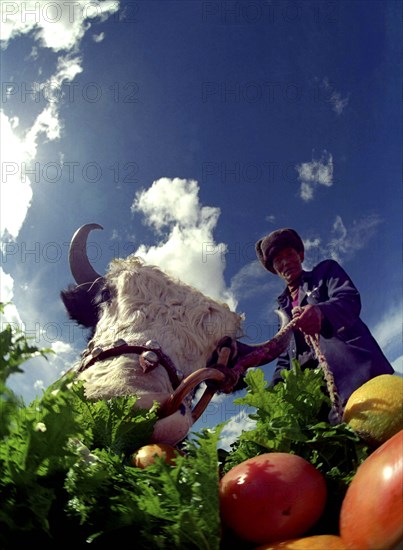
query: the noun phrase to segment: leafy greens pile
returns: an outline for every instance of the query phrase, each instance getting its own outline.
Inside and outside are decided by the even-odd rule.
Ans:
[[[256,421],[254,428],[241,434],[239,438],[232,446],[232,450],[225,459],[224,471],[249,458],[266,452],[284,452],[296,454],[308,460],[329,479],[336,479],[345,484],[350,482],[358,466],[368,454],[368,450],[357,435],[348,425],[343,423],[332,426],[327,419],[330,408],[330,400],[324,391],[324,378],[321,370],[301,369],[296,361],[291,371],[282,371],[283,382],[269,388],[261,369],[250,370],[246,375],[245,380],[248,387],[245,397],[235,399],[235,403],[252,407],[257,411],[249,416]]]
[[[306,458],[320,470],[341,499],[357,467],[367,457],[367,448],[346,425],[331,426],[323,416],[329,401],[323,390],[323,377],[320,371],[302,370],[297,366],[284,375],[284,383],[268,388],[261,369],[250,370],[246,377],[247,395],[234,401],[254,408],[255,427],[242,433],[229,452],[218,449],[222,425],[213,430],[205,430],[184,442],[182,455],[171,466],[157,459],[155,464],[144,470],[132,466],[130,459],[133,452],[148,442],[157,418],[157,410],[132,410],[137,397],[122,397],[94,403],[85,399],[82,384],[67,375],[27,407],[6,385],[7,376],[19,372],[22,361],[39,353],[45,356],[49,351],[30,346],[24,335],[7,327],[0,334],[2,356],[0,360],[0,500],[0,548],[7,549],[26,542],[53,548],[56,543],[99,546],[123,543],[131,539],[137,548],[222,549],[218,492],[219,475],[245,459],[270,451],[291,452]]]
[[[156,411],[132,410],[137,398],[125,397],[93,403],[85,399],[82,384],[73,381],[72,374],[47,390],[27,407],[4,385],[8,375],[21,371],[21,362],[39,353],[46,354],[27,342],[21,333],[14,334],[8,325],[0,335],[1,346],[0,401],[1,424],[0,445],[0,548],[7,549],[26,543],[52,548],[61,543],[80,547],[90,543],[96,547],[108,544],[126,544],[129,535],[137,548],[184,548],[217,549],[220,543],[217,452],[219,430],[204,433],[186,444],[186,456],[179,456],[174,466],[168,466],[161,459],[144,471],[130,464],[130,454],[148,442],[157,418]]]

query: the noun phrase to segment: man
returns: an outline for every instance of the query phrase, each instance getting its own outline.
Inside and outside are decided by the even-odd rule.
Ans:
[[[296,318],[296,326],[287,351],[279,357],[273,377],[273,385],[283,379],[280,374],[283,369],[289,369],[293,358],[298,360],[302,368],[315,368],[318,363],[311,348],[306,341],[305,335],[319,335],[319,346],[332,372],[343,408],[352,392],[368,380],[380,374],[393,374],[394,370],[384,355],[368,328],[360,318],[361,301],[359,292],[349,277],[339,264],[333,260],[322,261],[311,271],[304,271],[301,266],[304,259],[304,245],[299,235],[292,229],[286,228],[274,231],[256,243],[256,253],[261,263],[268,271],[281,277],[286,282],[286,288],[278,298],[279,308],[287,313],[289,317]]]

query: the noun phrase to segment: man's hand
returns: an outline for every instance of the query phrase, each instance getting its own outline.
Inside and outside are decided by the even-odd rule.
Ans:
[[[323,319],[323,314],[319,307],[311,304],[308,304],[307,306],[294,308],[292,311],[293,319],[297,319],[296,326],[305,334],[313,336],[320,333],[320,331]]]

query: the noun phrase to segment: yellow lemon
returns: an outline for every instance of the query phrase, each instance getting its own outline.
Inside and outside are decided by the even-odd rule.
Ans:
[[[343,419],[357,434],[369,444],[377,447],[398,432],[403,429],[403,378],[397,375],[391,374],[384,374],[369,380],[352,393],[346,404]]]

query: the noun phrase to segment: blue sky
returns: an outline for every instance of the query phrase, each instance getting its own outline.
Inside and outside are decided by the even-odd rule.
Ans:
[[[47,362],[38,358],[27,363],[26,372],[11,379],[13,388],[29,401],[74,362],[85,345],[85,333],[68,321],[58,294],[71,280],[67,259],[68,243],[76,228],[87,222],[100,222],[105,231],[91,234],[90,253],[96,271],[103,272],[112,258],[135,252],[246,315],[244,329],[248,341],[256,343],[273,335],[275,299],[282,289],[281,282],[258,265],[253,243],[277,227],[295,227],[306,243],[306,270],[328,256],[340,261],[362,294],[362,316],[398,372],[402,373],[401,154],[400,86],[401,6],[396,1],[174,0],[1,2],[2,153],[1,202],[1,300],[12,301],[5,318],[23,328],[41,346],[52,347],[57,353]],[[228,397],[212,404],[201,421],[206,425],[244,413]],[[269,379],[275,363],[264,367]]]

